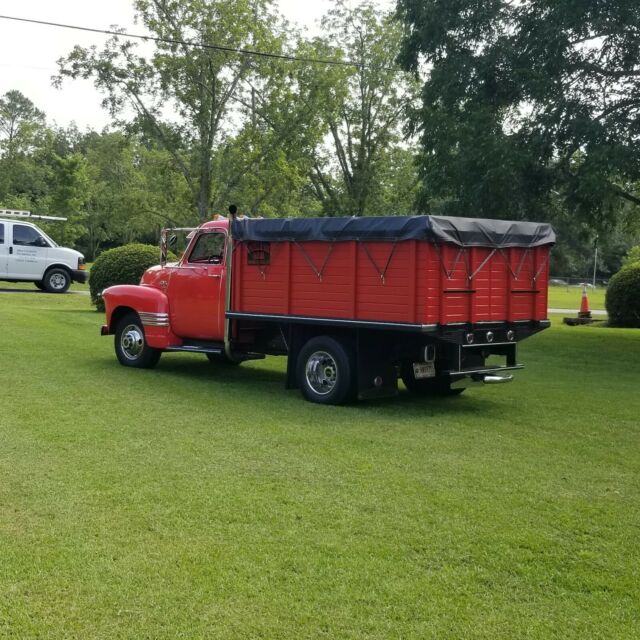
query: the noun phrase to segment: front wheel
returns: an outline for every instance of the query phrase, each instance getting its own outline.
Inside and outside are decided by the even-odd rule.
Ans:
[[[347,345],[329,336],[321,336],[310,339],[301,350],[297,362],[296,371],[298,384],[305,398],[311,402],[338,405],[352,399],[355,387],[354,378],[355,369],[351,352]]]
[[[115,349],[116,355],[120,363],[125,366],[137,368],[154,368],[158,362],[161,355],[161,350],[150,347],[146,342],[144,331],[142,324],[139,317],[136,313],[128,313],[118,321],[115,332]]]
[[[453,396],[461,394],[465,388],[456,388],[452,389],[448,379],[440,378],[434,378],[416,379],[413,368],[412,362],[404,362],[401,366],[401,378],[407,389],[411,393],[416,395],[439,396]]]
[[[42,281],[43,289],[50,293],[63,293],[67,291],[71,283],[71,278],[69,273],[63,268],[51,268],[46,273]],[[40,286],[37,283],[36,286]]]

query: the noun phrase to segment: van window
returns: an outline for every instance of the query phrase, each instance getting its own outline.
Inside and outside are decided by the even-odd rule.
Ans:
[[[25,225],[13,224],[13,245],[34,246],[42,246],[41,241],[42,236],[33,228]]]
[[[2,223],[0,223],[0,244],[4,244],[4,224]]]

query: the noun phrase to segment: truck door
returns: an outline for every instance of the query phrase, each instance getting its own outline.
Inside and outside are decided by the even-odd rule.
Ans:
[[[170,324],[173,332],[180,337],[204,340],[222,341],[224,337],[225,287],[225,256],[226,234],[220,231],[205,231],[197,237],[188,254],[179,265],[173,268],[169,279],[168,292],[170,315]]]
[[[5,241],[6,236],[5,231],[5,223],[0,220],[0,278],[7,277],[8,271],[8,247]]]
[[[49,244],[41,234],[32,226],[23,224],[13,223],[11,237],[9,245],[8,272],[9,277],[27,280],[41,280],[48,265],[47,256]]]

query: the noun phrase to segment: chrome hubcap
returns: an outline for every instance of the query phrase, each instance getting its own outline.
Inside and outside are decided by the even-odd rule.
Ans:
[[[327,395],[333,390],[336,384],[338,376],[338,368],[335,360],[330,354],[324,351],[316,351],[307,360],[305,373],[307,382],[310,388],[319,395]]]
[[[50,276],[49,281],[52,288],[57,290],[64,288],[66,284],[66,280],[65,276],[59,273],[55,273]]]
[[[120,343],[122,352],[128,359],[133,360],[139,358],[142,353],[144,346],[144,336],[140,328],[134,324],[126,326],[121,335],[121,339]]]

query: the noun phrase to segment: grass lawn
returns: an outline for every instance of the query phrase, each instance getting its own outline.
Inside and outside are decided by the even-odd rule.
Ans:
[[[582,288],[573,286],[551,286],[549,289],[549,300],[548,304],[549,308],[576,309],[580,308],[582,292]],[[588,297],[591,310],[605,310],[605,299],[606,289],[602,287],[594,289],[588,289]]]
[[[397,399],[348,407],[323,407],[303,402],[298,392],[283,389],[284,362],[274,358],[233,369],[215,367],[196,355],[166,354],[155,371],[127,370],[116,363],[111,339],[98,336],[102,316],[90,310],[86,295],[0,294],[0,608],[0,638],[154,638],[262,638],[607,639],[640,637],[640,332],[587,327],[568,328],[559,324],[524,343],[519,357],[529,367],[510,385],[469,390],[460,397],[440,400],[415,399],[403,391]]]

